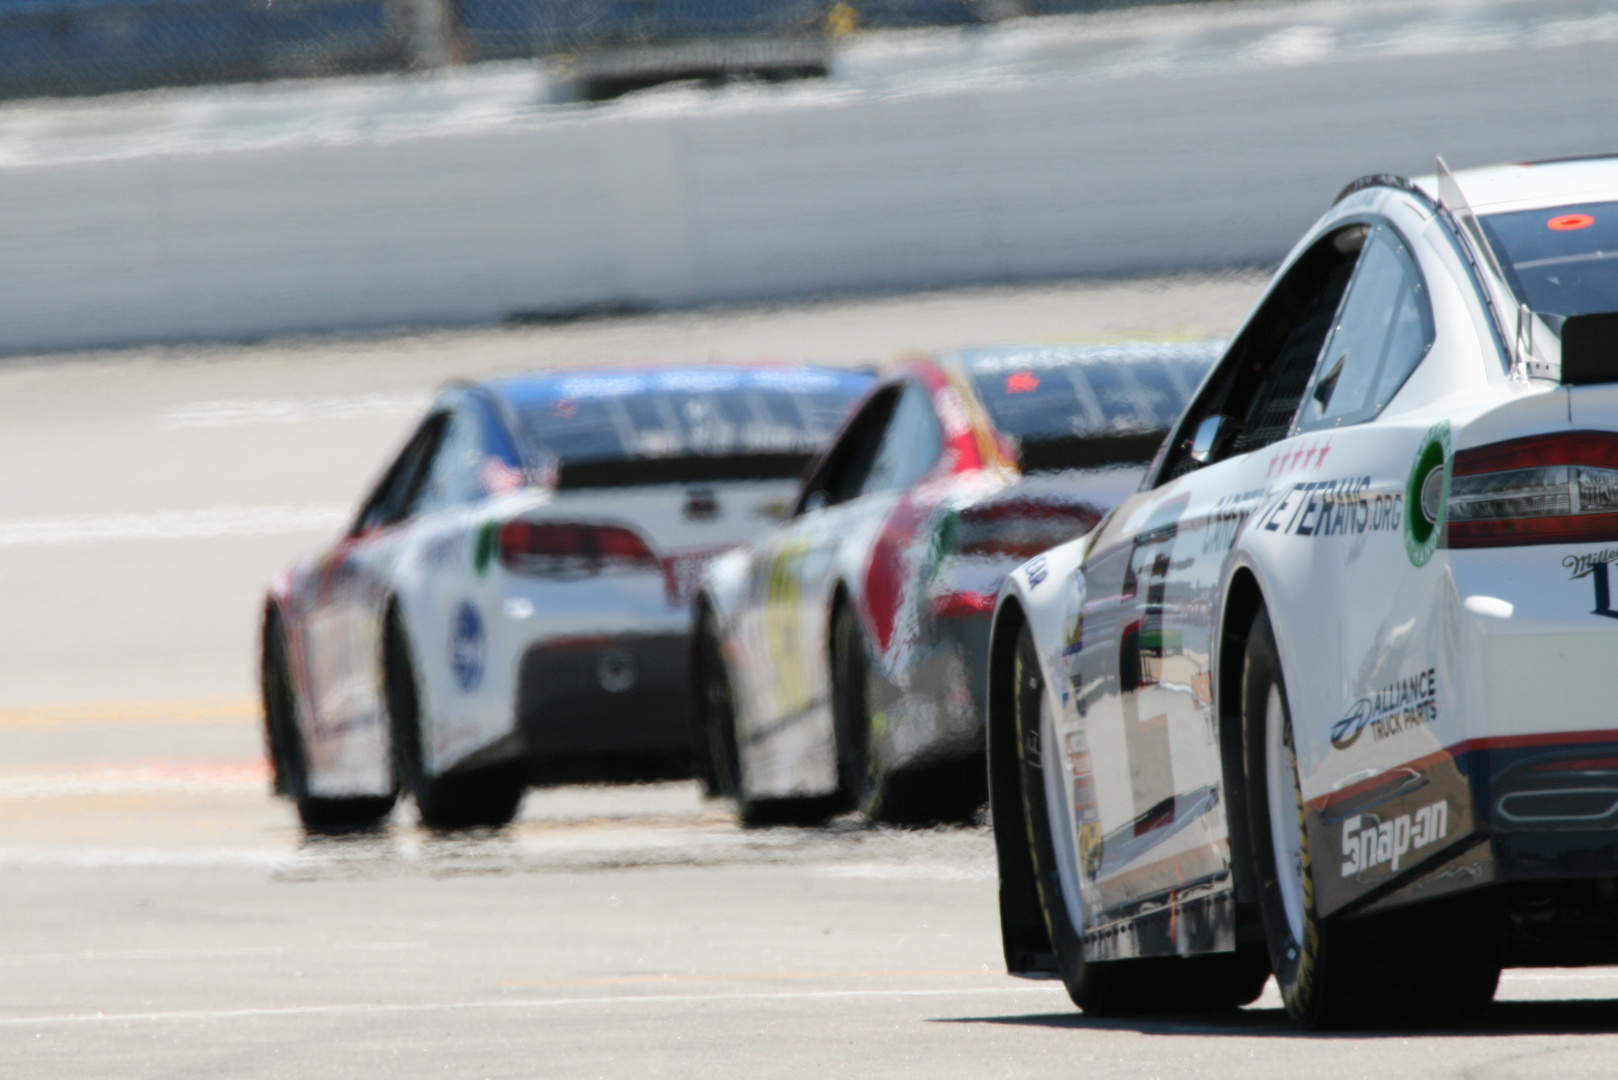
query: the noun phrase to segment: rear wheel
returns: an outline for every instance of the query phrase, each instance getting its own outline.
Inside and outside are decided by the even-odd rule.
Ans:
[[[832,695],[840,790],[848,804],[872,821],[909,826],[970,823],[987,799],[986,765],[981,755],[943,760],[893,771],[886,767],[870,710],[870,650],[852,610],[846,603],[838,607],[833,621],[831,657]]]
[[[266,616],[263,630],[261,673],[267,752],[273,772],[274,791],[294,800],[304,829],[311,834],[336,834],[376,828],[393,808],[395,795],[337,798],[313,797],[308,794],[306,753],[297,721],[297,703],[290,676],[284,630],[273,608]]]
[[[1015,684],[1013,701],[1025,822],[1040,903],[1061,976],[1072,1001],[1086,1012],[1098,1015],[1132,1015],[1201,1012],[1237,1007],[1257,999],[1269,974],[1260,955],[1248,952],[1221,953],[1190,957],[1171,956],[1097,962],[1084,959],[1085,910],[1080,889],[1081,875],[1063,752],[1031,632],[1024,626],[1019,635],[1013,669]]]
[[[1249,632],[1242,687],[1243,731],[1252,850],[1271,964],[1289,1016],[1308,1027],[1322,1029],[1369,1025],[1407,1025],[1463,1022],[1478,1015],[1492,1000],[1500,972],[1498,919],[1484,897],[1470,896],[1358,919],[1321,919],[1314,909],[1313,863],[1299,781],[1287,693],[1270,620],[1262,609]]]
[[[738,723],[728,666],[723,653],[721,632],[713,613],[705,611],[698,629],[696,682],[697,686],[698,724],[704,733],[702,739],[707,755],[707,769],[715,793],[733,800],[744,826],[821,825],[842,808],[837,795],[796,798],[752,798],[747,795],[740,747]]]
[[[397,614],[389,618],[385,647],[387,707],[390,715],[394,773],[399,787],[414,798],[422,825],[432,830],[506,826],[515,815],[528,782],[525,761],[506,762],[477,769],[432,776],[426,770],[417,684],[405,629]]]

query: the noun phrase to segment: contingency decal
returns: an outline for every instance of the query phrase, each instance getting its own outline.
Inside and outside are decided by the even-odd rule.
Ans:
[[[1421,567],[1427,564],[1439,542],[1447,514],[1453,462],[1449,422],[1445,419],[1429,429],[1416,456],[1406,487],[1405,500],[1409,510],[1404,516],[1407,554],[1413,566]]]
[[[473,564],[475,572],[479,577],[485,576],[498,550],[499,523],[491,520],[483,524],[477,532],[473,555]]]
[[[812,547],[809,536],[799,534],[785,539],[764,567],[765,577],[761,620],[765,637],[765,652],[773,661],[768,667],[773,679],[774,705],[778,716],[794,716],[807,710],[812,702],[809,679],[803,665],[804,647],[802,629],[802,566]]]
[[[465,693],[474,692],[482,682],[485,669],[486,639],[482,617],[472,603],[463,600],[456,610],[451,627],[450,644],[451,667],[458,687]]]
[[[1356,742],[1368,726],[1372,730],[1373,742],[1434,722],[1437,715],[1436,671],[1431,667],[1424,671],[1381,688],[1369,696],[1359,699],[1331,729],[1331,744],[1335,749],[1346,750]]]
[[[1611,604],[1610,564],[1618,559],[1618,549],[1610,548],[1581,555],[1569,555],[1563,558],[1562,566],[1570,571],[1571,580],[1589,577],[1593,581],[1594,603],[1592,614],[1618,619],[1618,613],[1613,610]]]
[[[1036,557],[1026,564],[1023,571],[1031,589],[1037,588],[1048,576],[1047,560],[1044,554]]]

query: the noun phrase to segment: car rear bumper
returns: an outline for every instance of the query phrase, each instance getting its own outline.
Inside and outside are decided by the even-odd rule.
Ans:
[[[527,748],[536,755],[556,755],[689,750],[692,701],[689,674],[689,634],[683,632],[558,638],[531,646],[520,661],[517,694],[517,717]]]
[[[1618,730],[1473,740],[1406,765],[1365,786],[1345,789],[1341,798],[1309,807],[1311,846],[1317,854],[1317,898],[1324,915],[1340,909],[1367,913],[1506,883],[1618,881]]]

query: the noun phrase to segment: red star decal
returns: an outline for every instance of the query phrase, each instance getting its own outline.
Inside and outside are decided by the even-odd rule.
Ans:
[[[1008,394],[1028,393],[1036,390],[1041,381],[1031,372],[1018,372],[1006,378],[1005,389]]]

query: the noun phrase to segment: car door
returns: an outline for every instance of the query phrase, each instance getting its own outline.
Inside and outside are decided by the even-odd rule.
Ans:
[[[902,382],[878,389],[850,421],[802,487],[791,522],[757,547],[750,570],[749,595],[738,629],[746,653],[760,661],[735,674],[744,689],[743,723],[749,733],[744,773],[750,794],[780,795],[835,788],[837,780],[828,688],[827,654],[829,601],[840,574],[852,576],[852,566],[863,566],[885,511],[898,495],[892,484],[916,464],[886,437],[902,406],[913,416],[916,388]]]
[[[1279,463],[1314,450],[1314,467],[1295,471],[1253,533],[1270,565],[1274,615],[1283,664],[1298,674],[1288,679],[1300,782],[1310,810],[1311,843],[1328,872],[1316,874],[1317,909],[1327,914],[1384,880],[1410,851],[1383,857],[1360,843],[1407,812],[1437,815],[1432,830],[1418,833],[1418,845],[1452,841],[1472,831],[1470,785],[1442,749],[1459,731],[1442,732],[1454,718],[1453,628],[1435,601],[1448,586],[1441,559],[1429,566],[1441,536],[1441,514],[1451,458],[1447,421],[1411,411],[1382,415],[1409,376],[1440,345],[1417,249],[1389,221],[1375,224],[1300,408],[1294,437],[1273,448]],[[1330,603],[1333,619],[1303,618],[1301,607]],[[1422,759],[1432,763],[1419,771],[1404,766]]]
[[[489,573],[492,547],[479,541],[487,519],[486,501],[493,492],[489,478],[513,475],[514,465],[497,419],[484,401],[467,390],[446,396],[443,434],[407,516],[412,523],[408,545],[396,568],[395,587],[405,613],[421,696],[424,766],[434,774],[509,731],[512,727],[516,661],[496,578]]]
[[[447,415],[436,410],[422,422],[363,505],[349,533],[315,565],[315,591],[301,615],[307,749],[311,795],[384,793],[392,788],[386,706],[380,671],[382,648],[382,610],[407,525],[408,515],[442,437]]]
[[[1213,698],[1214,633],[1231,546],[1251,517],[1294,510],[1285,492],[1322,474],[1329,452],[1329,438],[1315,433],[1292,438],[1295,417],[1370,230],[1356,223],[1323,238],[1287,270],[1205,383],[1148,477],[1150,487],[1124,503],[1104,526],[1083,566],[1083,606],[1070,620],[1067,660],[1072,683],[1074,773],[1094,794],[1074,804],[1087,910],[1120,915],[1149,900],[1222,888],[1228,880],[1229,850],[1223,814],[1210,814],[1222,800],[1221,758]]]

